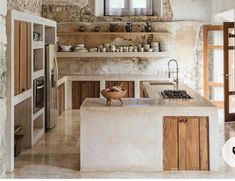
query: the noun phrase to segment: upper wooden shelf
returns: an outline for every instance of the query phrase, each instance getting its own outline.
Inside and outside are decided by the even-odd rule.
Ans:
[[[168,35],[171,33],[167,32],[58,32],[57,35],[60,36],[79,35]]]

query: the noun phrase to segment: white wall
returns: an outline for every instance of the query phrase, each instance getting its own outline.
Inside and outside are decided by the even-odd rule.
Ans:
[[[225,11],[230,10],[235,8],[235,0],[212,0],[212,16],[213,16],[217,14]]]
[[[212,10],[211,6],[212,1],[216,1],[214,0],[170,0],[172,9],[173,11],[173,21],[187,20],[191,21],[199,21],[210,22],[211,18],[211,14]],[[232,1],[234,0],[230,0]]]

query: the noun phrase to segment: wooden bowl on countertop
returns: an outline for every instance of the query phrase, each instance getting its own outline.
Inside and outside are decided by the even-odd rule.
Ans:
[[[124,98],[127,93],[127,91],[122,89],[123,90],[119,92],[113,91],[110,89],[104,89],[101,91],[101,95],[107,99],[107,105],[110,106],[111,106],[112,99],[113,100],[118,100],[123,104],[122,98]]]

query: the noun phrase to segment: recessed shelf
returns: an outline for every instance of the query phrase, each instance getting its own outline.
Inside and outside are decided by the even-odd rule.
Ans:
[[[33,49],[39,49],[44,48],[44,42],[42,41],[34,41],[33,44]]]
[[[41,71],[34,72],[33,75],[33,80],[34,80],[40,77],[44,76],[44,70],[39,70]]]
[[[41,49],[34,49],[33,52],[33,59],[34,65],[33,63],[34,68],[34,72],[36,72],[42,70],[43,70],[44,66],[43,68],[44,64],[44,55],[43,51],[44,52],[43,48],[39,48]]]
[[[90,52],[86,53],[68,52],[57,52],[57,58],[73,58],[91,57],[89,58],[95,57],[93,58],[100,57],[133,57],[158,58],[168,57],[170,56],[170,52]]]
[[[170,32],[58,32],[57,35],[59,36],[63,36],[78,35],[170,35]]]

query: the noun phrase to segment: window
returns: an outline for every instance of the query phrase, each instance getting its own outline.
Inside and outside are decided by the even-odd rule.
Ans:
[[[153,15],[153,4],[152,0],[105,0],[105,15],[111,15],[115,16],[126,15],[145,15],[145,16],[149,15]]]

